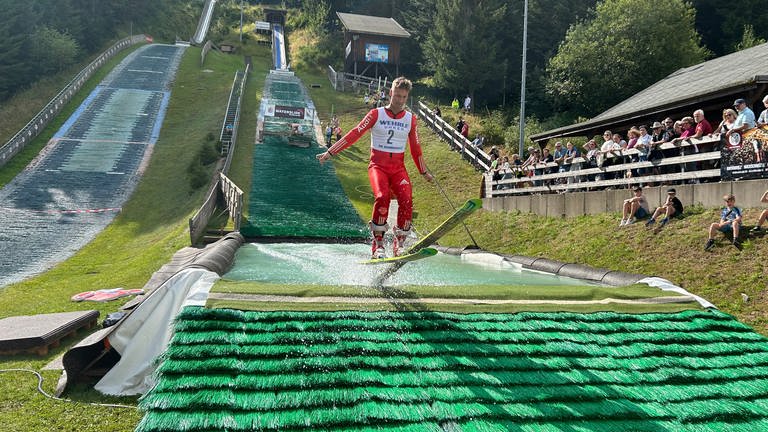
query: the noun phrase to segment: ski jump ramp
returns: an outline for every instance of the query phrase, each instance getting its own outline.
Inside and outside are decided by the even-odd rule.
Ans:
[[[206,0],[201,17],[199,21],[197,29],[195,34],[193,38],[193,43],[198,44],[203,43],[208,32],[214,9],[215,8],[216,0]]]
[[[13,283],[42,272],[71,256],[90,241],[110,223],[134,190],[148,161],[158,137],[170,94],[169,90],[185,47],[155,44],[142,47],[123,60],[86,99],[24,171],[0,190],[0,251],[0,287]]]
[[[287,71],[288,67],[285,46],[285,34],[282,25],[278,24],[273,24],[272,39],[273,37],[273,45],[274,69],[280,71]]]

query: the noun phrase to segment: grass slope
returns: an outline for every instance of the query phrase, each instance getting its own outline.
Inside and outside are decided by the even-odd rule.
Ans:
[[[150,163],[135,193],[112,224],[92,242],[70,259],[42,275],[0,290],[0,317],[75,310],[96,309],[105,314],[115,310],[126,300],[108,303],[74,303],[68,300],[73,294],[83,291],[112,287],[141,288],[153,273],[179,249],[189,245],[187,222],[202,202],[206,187],[192,191],[187,174],[187,168],[210,131],[216,133],[220,128],[235,70],[243,68],[242,57],[225,55],[213,52],[208,55],[204,69],[200,67],[200,50],[189,47],[181,63],[164,123]],[[0,423],[6,431],[130,431],[140,418],[138,410],[107,408],[51,401],[35,392],[35,376],[15,373],[0,373]],[[73,343],[71,337],[45,357],[22,356],[0,357],[0,369],[27,368],[39,370]],[[79,388],[67,396],[80,401],[110,401],[92,390]],[[59,373],[55,371],[43,371],[46,391],[53,392]]]

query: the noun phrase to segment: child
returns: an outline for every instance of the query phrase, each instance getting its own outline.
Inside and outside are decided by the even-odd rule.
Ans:
[[[742,221],[742,214],[740,209],[735,206],[735,196],[731,194],[723,196],[726,206],[722,211],[720,221],[710,225],[709,232],[709,237],[705,245],[705,250],[710,250],[714,245],[716,232],[719,231],[725,233],[732,233],[733,237],[732,243],[737,249],[741,249],[741,245],[738,239],[740,226]]]

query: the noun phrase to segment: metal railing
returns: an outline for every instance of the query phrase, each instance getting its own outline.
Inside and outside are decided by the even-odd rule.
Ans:
[[[35,138],[39,135],[96,71],[115,55],[124,49],[135,44],[145,40],[146,36],[142,34],[122,39],[100,55],[74,77],[49,103],[6,143],[0,149],[0,167],[4,166],[10,159],[22,150]]]
[[[220,133],[220,139],[222,146],[222,155],[228,155],[233,151],[236,141],[241,111],[242,96],[245,88],[246,81],[250,71],[250,63],[244,71],[236,71],[232,87],[227,105],[227,109]],[[229,161],[225,166],[224,173],[228,172],[229,166]],[[226,160],[231,161],[230,156]]]

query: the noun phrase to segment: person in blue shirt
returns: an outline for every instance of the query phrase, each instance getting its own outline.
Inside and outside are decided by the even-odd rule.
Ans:
[[[740,209],[735,206],[735,196],[732,194],[723,196],[726,206],[722,211],[720,221],[710,225],[709,230],[709,237],[705,245],[705,250],[709,250],[715,245],[715,236],[718,231],[722,232],[726,234],[732,233],[733,238],[732,243],[736,248],[741,249],[741,245],[739,241],[739,231],[742,221],[742,213]]]
[[[728,140],[733,133],[737,133],[741,134],[747,130],[756,127],[756,121],[754,113],[747,105],[746,99],[739,98],[734,103],[734,107],[738,113],[737,117],[732,127],[726,133],[726,140]]]

